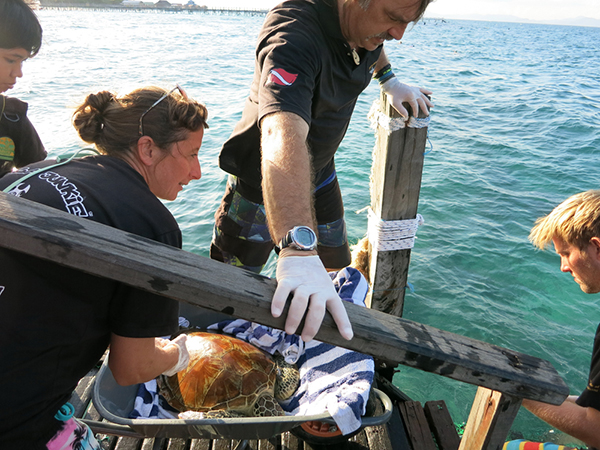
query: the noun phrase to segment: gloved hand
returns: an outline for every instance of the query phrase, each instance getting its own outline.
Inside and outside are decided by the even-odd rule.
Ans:
[[[293,296],[286,321],[285,330],[287,334],[294,334],[308,307],[308,311],[301,337],[306,342],[312,340],[317,333],[323,320],[326,310],[330,312],[342,336],[349,341],[353,336],[352,328],[343,302],[337,293],[333,283],[321,261],[317,255],[310,256],[287,256],[279,258],[276,271],[277,287],[272,301],[271,310],[274,317],[280,316],[289,294],[293,292]]]
[[[381,85],[381,90],[390,97],[390,102],[399,113],[406,119],[408,119],[408,112],[401,103],[405,102],[409,103],[413,111],[414,117],[418,117],[419,113],[419,107],[426,115],[430,115],[427,106],[432,107],[434,106],[426,96],[433,93],[426,89],[408,85],[401,83],[396,77],[392,77]]]
[[[167,371],[163,372],[163,375],[168,376],[173,376],[178,372],[182,370],[186,369],[189,363],[189,354],[186,343],[189,337],[185,334],[181,334],[171,341],[167,341],[167,345],[174,344],[178,347],[179,355],[177,364]]]

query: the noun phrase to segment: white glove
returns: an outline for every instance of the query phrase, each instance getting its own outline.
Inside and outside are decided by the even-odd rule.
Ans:
[[[274,317],[279,317],[290,293],[293,295],[285,326],[286,333],[291,334],[295,333],[306,310],[308,311],[301,337],[305,343],[312,340],[317,333],[323,320],[326,310],[330,312],[342,336],[348,340],[352,339],[353,331],[345,308],[328,273],[317,255],[309,256],[294,256],[280,257],[277,263],[276,276],[278,284],[272,301],[271,310]]]
[[[408,112],[401,103],[405,102],[409,103],[413,111],[414,117],[418,117],[419,113],[419,107],[426,115],[430,115],[427,106],[432,107],[434,106],[425,94],[430,95],[433,93],[426,89],[408,85],[401,83],[396,77],[392,77],[381,85],[381,90],[390,97],[390,102],[399,113],[406,119],[408,119]]]
[[[163,372],[163,375],[168,376],[173,376],[178,372],[182,370],[186,369],[189,363],[189,354],[186,343],[188,338],[187,334],[181,334],[174,339],[168,342],[168,344],[174,344],[178,347],[179,355],[177,364],[167,371]]]

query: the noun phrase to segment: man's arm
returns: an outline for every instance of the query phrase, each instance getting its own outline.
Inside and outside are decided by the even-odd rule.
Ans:
[[[129,385],[146,382],[154,378],[178,364],[179,356],[179,349],[177,345],[168,340],[157,338],[129,338],[120,336],[113,333],[111,339],[109,358],[109,366],[116,381],[121,385]]]
[[[532,413],[552,426],[582,441],[590,447],[600,448],[600,411],[590,407],[584,407],[577,405],[570,397],[559,406],[551,405],[535,401],[524,399],[522,405]]]
[[[414,117],[418,117],[419,113],[419,108],[427,115],[429,115],[429,108],[435,107],[426,95],[432,95],[432,91],[414,86],[410,86],[402,83],[393,75],[389,77],[389,73],[382,76],[380,82],[382,91],[388,95],[390,102],[394,107],[404,118],[408,119],[408,112],[401,103],[405,102],[409,103],[413,111]],[[390,64],[384,50],[382,50],[374,71],[376,77],[388,64]]]
[[[261,140],[263,188],[263,195],[270,232],[275,243],[279,242],[292,227],[299,225],[305,225],[315,229],[315,220],[312,196],[312,177],[309,151],[306,144],[309,128],[307,123],[296,114],[284,112],[269,114],[261,122]]]
[[[263,195],[268,224],[273,241],[277,244],[293,226],[305,225],[316,231],[316,224],[313,202],[313,187],[310,154],[306,143],[309,129],[308,124],[296,114],[285,112],[278,112],[266,116],[261,122],[262,181]],[[308,310],[302,336],[303,341],[311,341],[320,328],[326,309],[331,313],[342,336],[348,339],[352,339],[352,330],[345,308],[335,290],[331,280],[315,251],[300,251],[287,247],[280,252],[277,267],[277,275],[278,285],[272,301],[272,313],[276,318],[281,314],[289,294],[293,292],[293,297],[286,321],[285,331],[290,334],[295,333],[305,312]]]

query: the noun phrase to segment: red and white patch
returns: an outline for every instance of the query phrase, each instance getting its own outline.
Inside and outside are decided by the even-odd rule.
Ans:
[[[269,73],[266,84],[272,83],[277,84],[283,86],[290,86],[294,83],[297,78],[298,74],[292,74],[288,72],[283,69],[278,68],[276,69],[272,69]]]

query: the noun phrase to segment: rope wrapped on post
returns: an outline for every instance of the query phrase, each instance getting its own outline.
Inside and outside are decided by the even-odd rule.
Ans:
[[[393,220],[385,221],[378,217],[370,207],[368,213],[368,231],[367,235],[371,246],[379,251],[389,251],[410,249],[414,247],[414,244],[418,227],[424,223],[423,217],[418,213],[415,219],[401,220]]]
[[[425,128],[429,126],[430,118],[429,116],[422,118],[416,118],[412,116],[407,120],[401,117],[396,118],[392,118],[383,112],[382,112],[380,100],[378,99],[374,101],[374,102],[368,114],[371,126],[375,131],[379,127],[386,131],[388,135],[395,131],[402,129],[406,127],[411,128]]]

